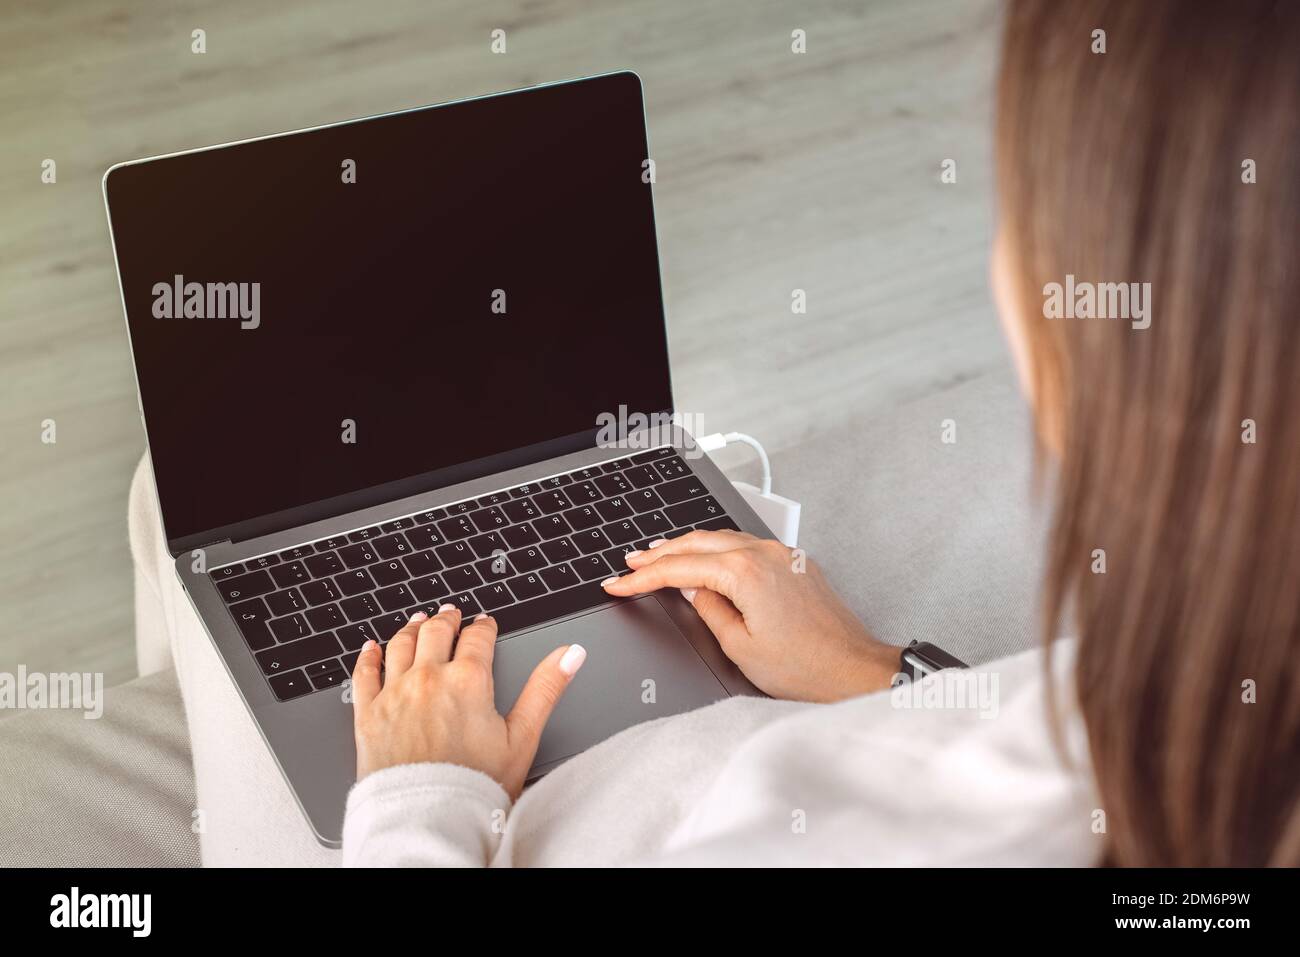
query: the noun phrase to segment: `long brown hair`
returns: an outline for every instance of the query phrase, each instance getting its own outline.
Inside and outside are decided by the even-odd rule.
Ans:
[[[1046,632],[1078,634],[1077,688],[1106,823],[1104,860],[1121,865],[1300,865],[1300,4],[1258,1],[1012,0],[1007,11],[997,125],[999,209],[1027,333],[1040,431],[1054,428],[1061,454],[1052,478],[1056,502],[1044,593]],[[1120,319],[1044,317],[1045,287],[1071,277],[1091,283],[1150,282],[1150,328]]]

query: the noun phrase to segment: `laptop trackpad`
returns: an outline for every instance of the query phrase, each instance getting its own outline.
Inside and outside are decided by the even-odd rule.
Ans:
[[[503,715],[511,708],[536,664],[558,645],[579,643],[588,651],[588,657],[558,705],[545,730],[533,768],[546,771],[546,765],[580,752],[631,725],[710,704],[729,695],[661,606],[651,595],[646,597],[499,642],[495,651],[494,672],[496,704]]]

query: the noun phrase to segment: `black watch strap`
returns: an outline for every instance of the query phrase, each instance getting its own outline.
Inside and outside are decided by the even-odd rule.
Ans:
[[[900,671],[914,681],[941,670],[949,668],[968,668],[967,664],[944,650],[929,642],[913,641],[902,650],[900,657]]]

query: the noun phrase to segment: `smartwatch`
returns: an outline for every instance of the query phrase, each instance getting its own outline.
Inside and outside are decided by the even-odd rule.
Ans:
[[[968,668],[967,664],[944,650],[929,642],[919,642],[914,640],[902,650],[900,657],[900,671],[914,681],[944,669],[953,668]]]

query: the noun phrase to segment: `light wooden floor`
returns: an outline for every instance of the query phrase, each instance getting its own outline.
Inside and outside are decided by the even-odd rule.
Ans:
[[[675,385],[680,409],[702,415],[707,429],[751,431],[774,449],[839,426],[862,409],[883,409],[981,375],[1009,375],[988,299],[986,276],[991,174],[988,129],[998,10],[991,0],[852,0],[802,4],[779,0],[404,2],[197,0],[165,2],[86,1],[8,5],[0,18],[0,345],[0,549],[0,670],[93,670],[112,683],[133,676],[131,581],[125,519],[127,482],[144,446],[100,193],[101,172],[115,161],[624,67],[641,73],[647,93]],[[944,158],[957,160],[958,184],[942,185],[937,174]],[[791,315],[794,288],[807,289],[808,315]],[[807,30],[808,53],[790,53],[791,30]],[[489,33],[506,29],[508,53],[489,52]],[[41,161],[57,160],[57,184],[40,183]],[[189,52],[194,28],[207,30],[207,54]],[[57,444],[41,444],[41,421],[57,421]]]

